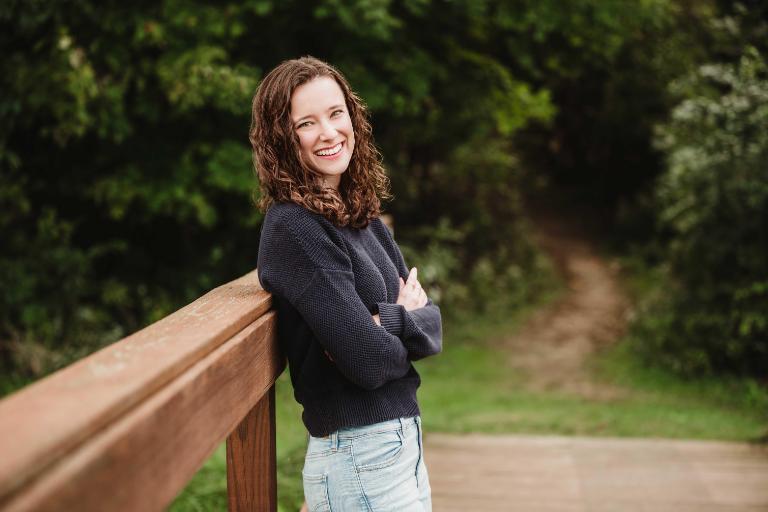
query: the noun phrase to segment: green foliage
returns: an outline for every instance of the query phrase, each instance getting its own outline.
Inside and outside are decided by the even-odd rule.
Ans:
[[[0,220],[5,239],[0,254],[0,366],[36,375],[153,321],[211,287],[251,270],[255,264],[260,216],[253,206],[254,188],[247,135],[249,102],[260,77],[283,59],[311,54],[337,65],[368,104],[397,199],[386,207],[394,216],[398,239],[411,248],[409,255],[448,310],[462,308],[485,309],[496,293],[512,290],[509,307],[525,303],[548,286],[546,268],[531,245],[522,212],[523,194],[534,174],[518,161],[521,152],[530,155],[545,147],[561,163],[569,158],[587,178],[614,179],[617,160],[643,138],[663,105],[662,86],[674,65],[692,60],[683,49],[691,38],[675,36],[690,16],[697,20],[710,4],[687,11],[672,0],[645,0],[627,8],[626,2],[595,0],[573,2],[516,0],[434,2],[427,0],[324,0],[311,6],[299,1],[189,2],[174,0],[138,5],[76,0],[69,2],[6,1],[0,8],[0,43],[5,57],[0,64]],[[605,160],[603,146],[623,149]],[[760,320],[752,319],[742,328],[757,329]],[[575,154],[591,155],[589,161],[571,158]]]
[[[549,92],[558,113],[547,127],[533,125],[517,134],[516,139],[526,165],[537,170],[523,182],[529,190],[541,183],[548,183],[568,190],[573,199],[589,203],[590,207],[601,210],[606,223],[617,225],[616,238],[626,246],[639,237],[650,238],[653,234],[653,210],[649,205],[648,196],[654,179],[663,168],[663,162],[651,143],[654,125],[664,120],[673,103],[666,87],[669,81],[690,69],[706,55],[710,21],[714,7],[708,2],[684,2],[673,0],[653,0],[629,3],[621,1],[535,2],[521,24],[511,24],[516,31],[531,30],[532,38],[510,38],[510,53],[520,55],[518,76],[541,84]]]
[[[2,96],[0,100],[0,224],[4,233],[0,263],[0,366],[28,376],[41,375],[104,344],[121,337],[162,316],[211,287],[247,271],[255,262],[253,230],[261,217],[250,204],[253,186],[249,145],[243,124],[260,73],[258,66],[232,59],[232,38],[242,37],[245,27],[241,14],[253,6],[207,7],[171,1],[151,8],[132,8],[86,1],[64,3],[6,2],[0,10],[0,22],[4,27],[0,41],[6,57],[0,65]]]
[[[520,170],[506,142],[500,138],[491,140],[475,139],[454,149],[444,163],[436,164],[429,170],[430,202],[444,214],[433,223],[412,229],[405,238],[410,242],[401,244],[409,265],[420,267],[420,280],[448,314],[454,311],[484,312],[490,305],[499,303],[498,296],[503,296],[507,310],[518,308],[533,300],[552,286],[553,271],[532,244],[528,226],[521,219],[522,201],[518,184]],[[481,144],[485,150],[476,151]],[[438,185],[445,188],[436,191]]]
[[[673,83],[674,92],[685,98],[673,111],[669,123],[659,127],[657,144],[668,154],[668,169],[659,182],[657,189],[660,222],[669,237],[668,255],[670,275],[674,284],[668,295],[651,309],[652,317],[644,322],[647,352],[659,355],[667,364],[685,373],[725,371],[764,375],[768,368],[768,272],[766,224],[768,217],[768,136],[768,67],[763,56],[754,47],[747,47],[737,62],[704,65],[692,74]]]
[[[0,65],[0,150],[3,245],[0,255],[0,366],[32,376],[50,371],[70,359],[120,337],[160,317],[209,288],[252,269],[255,263],[260,215],[252,206],[254,190],[247,134],[250,99],[263,72],[285,58],[311,53],[340,66],[372,108],[377,137],[383,147],[399,199],[393,206],[398,228],[405,234],[424,232],[440,217],[449,217],[454,171],[429,176],[431,169],[448,168],[479,144],[499,146],[492,159],[494,181],[483,186],[501,189],[497,198],[486,192],[464,197],[468,211],[483,210],[480,201],[516,196],[515,186],[499,168],[510,159],[511,147],[501,147],[500,136],[511,134],[533,120],[547,120],[554,112],[547,92],[518,78],[489,48],[482,26],[492,27],[491,13],[466,1],[447,6],[425,1],[324,1],[309,9],[303,2],[248,1],[223,3],[166,1],[149,5],[130,5],[78,0],[65,3],[7,2],[0,7],[1,45],[5,57]],[[530,259],[530,248],[520,239],[520,249],[505,254],[489,242],[487,254],[463,254],[449,277],[461,283],[477,257],[491,258],[500,270],[519,253]],[[470,221],[452,216],[451,224],[464,224],[468,242],[481,240],[490,215],[473,214]],[[509,233],[519,236],[519,200],[513,201],[498,221],[510,225]]]

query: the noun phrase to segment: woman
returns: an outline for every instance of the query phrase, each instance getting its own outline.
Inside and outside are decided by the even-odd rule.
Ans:
[[[261,187],[260,207],[266,211],[259,248],[258,271],[263,288],[273,294],[279,341],[288,361],[295,398],[303,407],[302,419],[310,434],[303,472],[304,492],[310,511],[431,511],[430,485],[423,457],[420,413],[415,393],[421,381],[411,362],[441,352],[442,341],[440,309],[428,299],[419,283],[416,268],[409,271],[399,249],[380,217],[382,199],[387,197],[388,181],[373,141],[365,107],[336,68],[312,57],[282,62],[262,80],[254,98],[250,136]]]

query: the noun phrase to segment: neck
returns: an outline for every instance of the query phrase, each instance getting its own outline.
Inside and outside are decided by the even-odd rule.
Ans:
[[[326,188],[331,188],[338,192],[341,179],[340,175],[336,176],[323,176],[322,179],[323,186]]]

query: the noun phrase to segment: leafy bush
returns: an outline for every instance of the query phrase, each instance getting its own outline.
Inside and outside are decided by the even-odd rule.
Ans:
[[[704,65],[695,73],[672,83],[673,91],[685,98],[673,111],[670,121],[658,129],[657,145],[667,153],[668,169],[657,186],[660,223],[669,238],[668,251],[670,286],[665,297],[649,307],[640,326],[644,353],[684,373],[723,371],[764,375],[768,372],[768,197],[768,71],[764,57],[753,47],[746,47],[737,62]]]
[[[553,273],[548,262],[532,244],[529,227],[523,218],[520,178],[521,169],[504,139],[486,139],[482,144],[485,151],[476,151],[481,141],[471,140],[455,149],[444,162],[432,169],[433,186],[439,188],[432,203],[441,215],[434,223],[422,223],[414,228],[405,227],[403,249],[409,264],[420,268],[420,279],[435,300],[439,301],[448,316],[454,312],[476,313],[486,311],[491,304],[508,310],[524,306],[554,286]]]

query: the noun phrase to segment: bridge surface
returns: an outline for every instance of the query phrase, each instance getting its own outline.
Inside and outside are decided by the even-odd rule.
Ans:
[[[426,432],[425,437],[425,455],[432,485],[434,510],[442,512],[463,511],[588,512],[768,512],[768,447],[741,443],[676,440],[519,436],[449,435]]]

